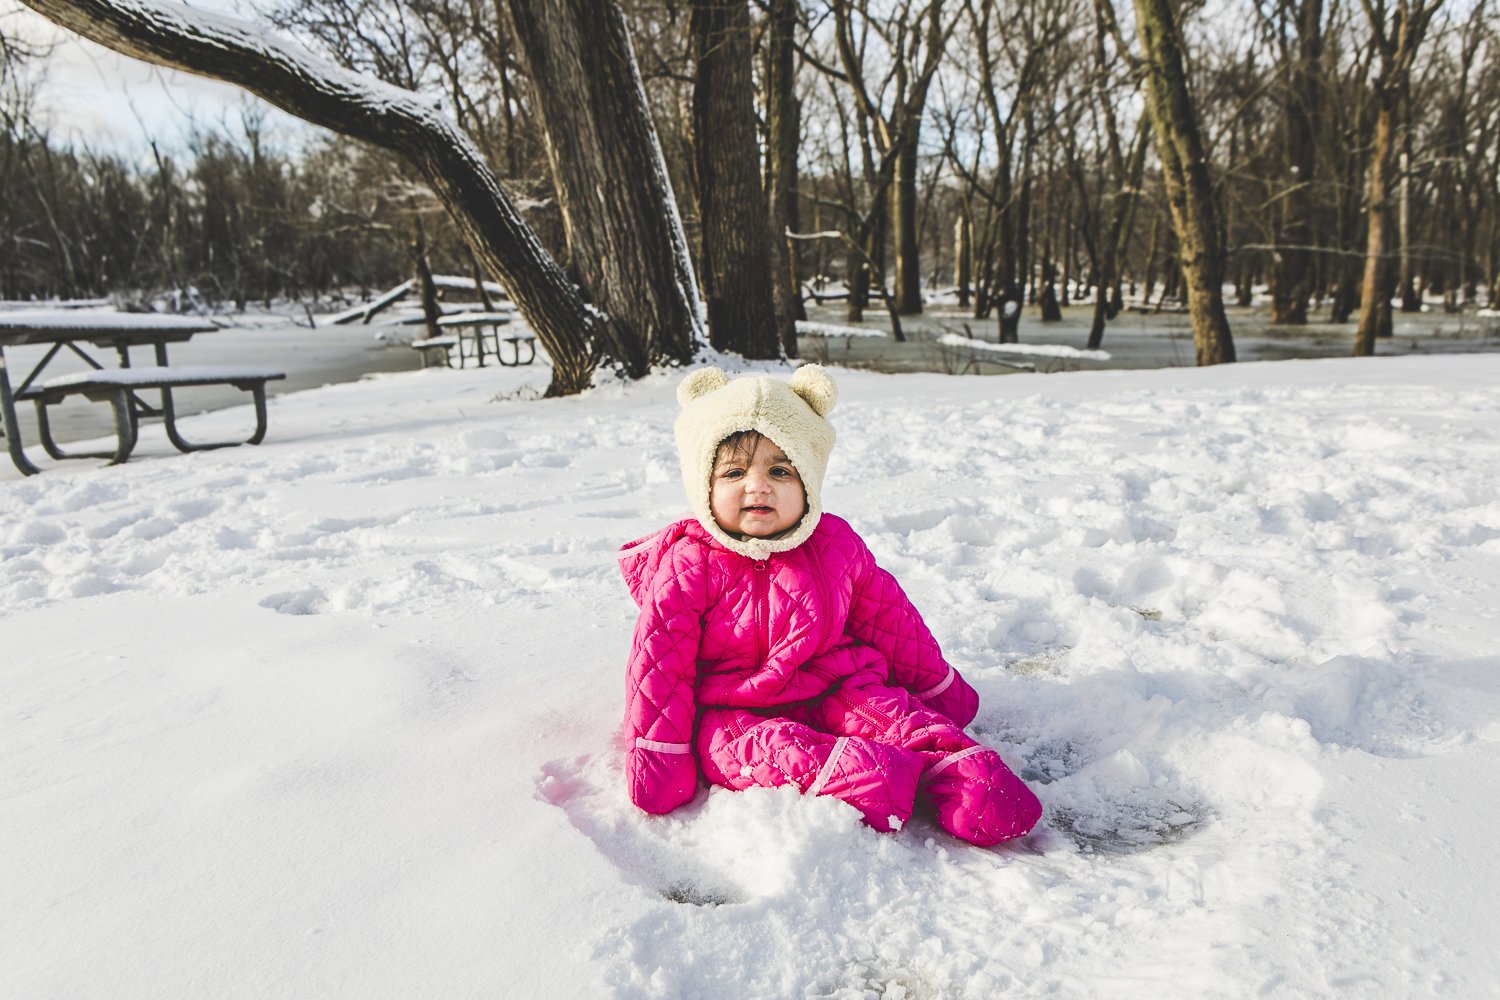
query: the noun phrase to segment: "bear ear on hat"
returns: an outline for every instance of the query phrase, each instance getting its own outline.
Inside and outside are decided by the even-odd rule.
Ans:
[[[807,402],[810,407],[820,416],[826,417],[837,401],[838,391],[833,379],[822,366],[815,364],[807,364],[797,369],[792,376],[789,383],[791,390]]]
[[[677,389],[677,397],[680,405],[685,406],[697,398],[721,388],[729,383],[729,376],[719,368],[710,366],[692,372],[681,381]]]

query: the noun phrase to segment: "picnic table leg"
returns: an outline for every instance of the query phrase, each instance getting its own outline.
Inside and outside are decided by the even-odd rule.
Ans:
[[[166,387],[161,388],[163,425],[169,440],[181,453],[237,446],[243,444],[258,445],[263,441],[268,423],[265,384],[263,380],[252,384],[241,384],[234,387],[252,392],[256,416],[256,428],[252,436],[243,441],[224,441],[195,444],[182,437],[175,426],[175,408],[171,389]]]
[[[35,399],[39,438],[48,455],[57,460],[103,458],[111,459],[109,464],[121,464],[127,460],[138,439],[138,424],[132,407],[129,390],[110,391],[108,398],[112,407],[115,425],[116,445],[114,451],[94,452],[68,452],[61,448],[52,436],[49,415],[49,402],[44,396]]]
[[[96,452],[69,452],[60,447],[52,436],[49,415],[49,404],[42,399],[35,399],[39,435],[42,445],[50,457],[57,460],[103,458],[111,459],[110,464],[119,464],[126,460],[135,443],[136,433],[133,420],[127,420],[122,429],[120,412],[116,409],[114,413],[115,421],[116,445],[114,451]]]
[[[484,332],[484,328],[478,326],[473,329],[474,339],[475,353],[477,361],[477,366],[481,368],[485,367],[485,353],[486,345]]]
[[[111,403],[113,411],[117,441],[117,449],[109,464],[123,464],[128,458],[138,439],[138,422],[133,406],[133,395],[127,390],[122,388],[111,394]]]
[[[523,361],[519,356],[519,347],[521,340],[512,338],[508,341],[512,344],[513,356],[512,361],[506,361],[497,342],[496,351],[496,357],[500,364],[510,367],[516,367],[524,364],[529,365],[535,360],[535,340],[526,340],[529,350],[529,357]]]
[[[12,461],[23,475],[33,475],[41,470],[29,461],[24,451],[5,359],[3,348],[0,348],[0,421],[3,421],[3,432],[6,438],[8,451]]]

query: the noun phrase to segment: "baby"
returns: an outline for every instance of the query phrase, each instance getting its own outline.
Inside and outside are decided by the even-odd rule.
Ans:
[[[846,521],[821,511],[820,491],[835,432],[825,419],[837,399],[836,386],[821,366],[805,365],[787,382],[760,374],[732,380],[716,367],[697,370],[680,383],[676,442],[692,515],[622,549],[620,565],[640,612],[627,671],[627,777],[632,802],[650,813],[665,813],[693,799],[700,771],[710,783],[733,789],[794,785],[803,794],[833,796],[854,806],[875,830],[899,830],[922,798],[942,827],[955,836],[983,847],[1027,834],[1042,813],[1038,799],[993,751],[962,731],[976,715],[978,696],[944,657],[916,609]]]

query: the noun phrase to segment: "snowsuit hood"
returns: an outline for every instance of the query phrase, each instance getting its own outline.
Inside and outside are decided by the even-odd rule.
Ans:
[[[682,409],[674,427],[684,487],[692,512],[705,531],[727,549],[756,560],[796,548],[812,536],[822,516],[821,487],[836,433],[825,418],[837,401],[837,389],[830,375],[820,365],[802,365],[787,382],[764,374],[732,379],[718,367],[695,370],[680,382],[677,393]],[[718,446],[727,436],[744,431],[756,431],[780,447],[795,466],[804,486],[807,509],[800,521],[779,538],[737,538],[719,527],[711,513],[710,482]]]

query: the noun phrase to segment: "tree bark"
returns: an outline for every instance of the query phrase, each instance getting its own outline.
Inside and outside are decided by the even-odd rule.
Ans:
[[[1389,250],[1394,227],[1389,175],[1391,171],[1395,124],[1395,101],[1382,101],[1377,114],[1369,181],[1367,242],[1361,296],[1361,313],[1354,351],[1355,356],[1374,355],[1376,338],[1390,336],[1392,332],[1391,302],[1394,276]]]
[[[422,311],[427,338],[435,338],[441,335],[439,324],[441,310],[438,304],[436,287],[429,264],[426,234],[420,216],[415,216],[413,229],[412,255],[420,307]],[[482,352],[479,360],[483,363]]]
[[[961,205],[955,225],[955,278],[957,289],[958,304],[960,308],[968,308],[970,303],[973,274],[972,214],[971,205],[967,200]]]
[[[639,349],[626,360],[629,373],[643,372],[653,364],[689,362],[700,335],[697,287],[681,224],[623,16],[615,0],[508,0],[508,7],[543,119],[548,156],[563,215],[572,265],[581,284],[604,311],[640,334]]]
[[[912,133],[899,135],[896,154],[895,175],[891,193],[892,205],[891,213],[895,239],[895,272],[894,276],[896,309],[901,315],[917,315],[923,312],[917,221],[918,151],[918,137],[915,122],[906,126]]]
[[[1222,298],[1223,272],[1221,237],[1214,194],[1196,112],[1189,90],[1182,33],[1171,0],[1134,0],[1142,43],[1149,107],[1179,251],[1198,365],[1234,362],[1235,352]]]
[[[1391,299],[1395,275],[1391,263],[1391,241],[1397,235],[1392,200],[1392,174],[1396,172],[1397,135],[1413,62],[1430,20],[1444,0],[1397,0],[1389,24],[1384,0],[1366,0],[1365,9],[1381,64],[1372,88],[1377,110],[1367,202],[1368,224],[1361,317],[1354,350],[1356,357],[1373,355],[1376,337],[1392,335]]]
[[[795,33],[797,26],[798,8],[796,0],[770,0],[767,18],[766,68],[767,172],[773,251],[773,287],[783,351],[787,357],[797,357],[795,320],[807,318],[800,296],[801,284],[798,250],[785,234],[801,232],[798,199],[801,105],[796,93]]]
[[[1399,288],[1402,312],[1420,312],[1421,299],[1416,287],[1416,277],[1412,251],[1413,237],[1413,226],[1411,198],[1411,177],[1412,143],[1410,121],[1409,96],[1404,94],[1401,102],[1400,149],[1398,158],[1399,210],[1399,234],[1400,244],[1399,267]]]
[[[546,254],[522,220],[477,149],[449,118],[437,113],[420,96],[335,67],[293,45],[270,38],[258,27],[183,7],[142,0],[34,0],[29,5],[46,18],[127,56],[236,84],[300,118],[402,155],[422,173],[485,264],[504,284],[553,361],[552,395],[578,392],[588,387],[601,354],[629,363],[643,355],[631,327],[586,306],[577,288]],[[632,372],[645,372],[639,364],[627,364]]]
[[[690,26],[697,72],[693,95],[694,152],[702,239],[702,278],[708,306],[710,341],[716,349],[739,353],[748,358],[776,358],[783,340],[773,296],[772,255],[768,210],[759,175],[759,146],[755,123],[749,12],[746,0],[692,0]]]

